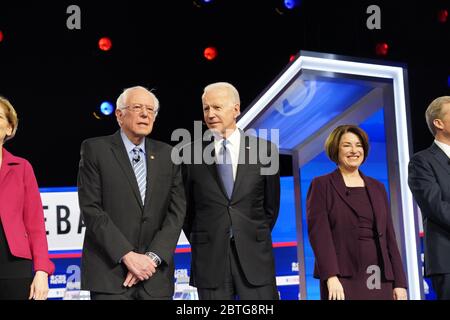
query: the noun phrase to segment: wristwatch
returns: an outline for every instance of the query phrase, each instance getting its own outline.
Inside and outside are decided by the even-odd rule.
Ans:
[[[158,267],[161,263],[161,260],[155,253],[151,252],[146,252],[145,255],[146,255],[152,259],[156,264]]]

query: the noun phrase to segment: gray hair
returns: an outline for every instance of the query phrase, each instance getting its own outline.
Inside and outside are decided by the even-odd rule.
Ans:
[[[442,113],[442,109],[444,105],[445,104],[450,103],[450,96],[442,96],[433,100],[430,104],[426,110],[425,115],[426,121],[429,129],[433,136],[437,135],[436,134],[436,129],[434,125],[434,120],[437,119],[441,119],[445,115]]]
[[[238,91],[233,85],[227,82],[218,82],[207,85],[204,89],[202,97],[203,101],[204,97],[208,91],[218,89],[225,89],[228,91],[230,95],[233,99],[234,104],[240,104],[240,99]]]
[[[130,87],[123,90],[123,91],[118,98],[116,102],[116,108],[121,110],[126,109],[126,107],[125,102],[129,93],[130,92],[137,89],[141,89],[147,91],[153,98],[155,102],[155,109],[156,113],[158,112],[160,107],[159,102],[159,101],[156,96],[152,93],[152,91],[142,86],[133,86],[135,87]]]

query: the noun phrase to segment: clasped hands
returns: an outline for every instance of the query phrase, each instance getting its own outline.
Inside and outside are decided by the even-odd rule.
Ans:
[[[122,262],[127,266],[128,272],[125,280],[123,284],[126,287],[131,287],[140,281],[148,280],[156,271],[157,265],[151,258],[144,254],[141,254],[131,251],[122,258]]]

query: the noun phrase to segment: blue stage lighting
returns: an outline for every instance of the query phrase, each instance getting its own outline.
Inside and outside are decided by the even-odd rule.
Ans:
[[[291,10],[295,8],[298,5],[299,1],[300,0],[284,0],[284,5],[287,9]]]
[[[107,116],[111,114],[112,114],[114,109],[112,104],[109,102],[106,101],[101,104],[100,109],[101,113]]]

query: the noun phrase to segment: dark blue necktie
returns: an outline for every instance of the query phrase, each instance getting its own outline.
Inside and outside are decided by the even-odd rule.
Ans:
[[[224,139],[222,145],[222,147],[219,152],[218,171],[226,191],[228,198],[231,199],[234,184],[233,171],[230,151],[226,146],[228,141]]]

